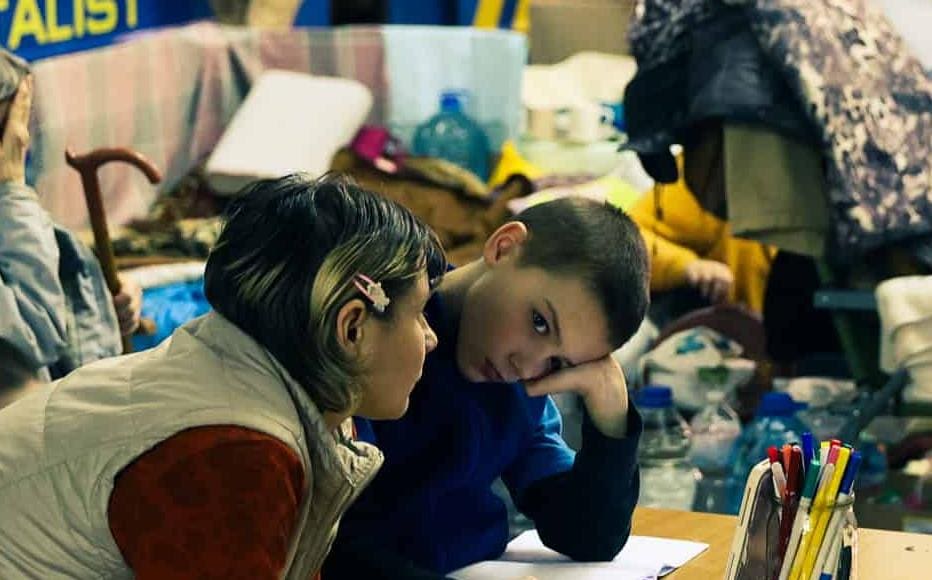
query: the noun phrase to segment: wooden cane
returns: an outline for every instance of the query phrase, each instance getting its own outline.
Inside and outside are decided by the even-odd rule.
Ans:
[[[78,156],[70,149],[66,150],[65,157],[68,164],[80,174],[93,232],[96,252],[99,259],[108,289],[113,297],[121,291],[121,284],[118,277],[115,257],[104,210],[97,171],[99,167],[110,162],[120,161],[128,163],[142,171],[152,185],[161,182],[161,174],[150,161],[140,154],[125,148],[100,148]],[[131,336],[122,336],[123,353],[132,352]],[[151,327],[150,331],[155,329],[152,321],[140,321],[142,328]]]

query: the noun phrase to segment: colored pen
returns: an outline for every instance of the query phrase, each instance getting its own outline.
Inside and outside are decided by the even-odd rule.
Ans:
[[[840,537],[834,537],[830,543],[827,559],[822,568],[813,572],[813,575],[810,580],[832,580],[838,567],[840,551],[842,542]]]
[[[813,457],[813,436],[811,432],[804,432],[802,435],[802,449],[804,466],[808,467]]]
[[[771,468],[774,486],[774,491],[777,501],[784,501],[786,493],[787,480],[780,463],[776,462],[771,464]]]
[[[769,461],[771,464],[775,463],[779,461],[779,452],[775,446],[772,445],[767,448],[767,453]]]
[[[817,519],[825,504],[825,498],[829,484],[834,472],[835,465],[831,463],[822,468],[816,493],[809,516],[811,522]],[[814,534],[814,528],[811,524],[809,527],[809,533],[805,534],[801,539],[794,558],[792,568],[789,576],[791,580],[797,580],[801,578],[804,567],[805,558],[811,544]]]
[[[817,503],[818,510],[810,543],[808,547],[804,562],[802,578],[809,579],[813,573],[818,553],[821,548],[828,524],[834,510],[835,501],[848,463],[851,452],[849,448],[837,446],[833,444],[831,449],[836,459],[832,476],[825,487],[825,493],[821,502]],[[832,453],[830,453],[830,461],[832,461]]]
[[[823,570],[826,565],[826,559],[831,562],[831,556],[829,552],[830,544],[829,539],[833,540],[839,538],[845,515],[841,510],[834,510],[827,527],[826,539],[819,551],[815,566],[815,570]],[[850,499],[855,479],[862,460],[862,453],[855,451],[851,455],[841,483],[836,504],[844,504]]]
[[[823,469],[828,465],[828,455],[830,448],[830,442],[826,441],[820,443],[820,449],[819,453],[820,457],[820,461]]]
[[[786,550],[782,555],[783,559],[780,569],[779,580],[787,580],[798,548],[802,531],[809,519],[809,508],[816,491],[819,478],[820,466],[818,458],[814,458],[808,469],[803,490],[796,513]]]
[[[800,500],[800,485],[802,469],[802,453],[800,447],[794,445],[792,449],[787,477],[786,492],[784,496],[780,521],[778,549],[777,554],[778,570],[786,553]]]

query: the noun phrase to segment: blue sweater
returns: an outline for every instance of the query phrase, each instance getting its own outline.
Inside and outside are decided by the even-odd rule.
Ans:
[[[358,547],[361,539],[382,554],[380,569],[392,554],[423,569],[444,573],[481,560],[498,558],[508,541],[508,520],[505,504],[490,488],[500,476],[520,509],[534,519],[544,541],[578,559],[606,559],[614,556],[626,539],[638,490],[635,456],[641,421],[632,405],[629,417],[629,438],[607,439],[585,421],[583,447],[578,457],[562,440],[560,414],[550,397],[528,397],[522,384],[470,383],[456,368],[453,339],[441,339],[439,347],[428,356],[420,383],[413,392],[407,414],[398,421],[356,420],[358,438],[376,444],[386,455],[382,470],[344,517],[332,560],[341,561],[323,570],[327,580],[360,577],[374,578],[380,576],[363,564],[360,554],[373,551]],[[442,300],[436,295],[428,305],[427,318],[441,337],[450,337],[452,329],[442,327]],[[591,513],[592,519],[565,521]],[[404,574],[385,572],[384,577],[399,578]],[[560,530],[567,525],[586,529]],[[358,548],[340,550],[353,542]]]

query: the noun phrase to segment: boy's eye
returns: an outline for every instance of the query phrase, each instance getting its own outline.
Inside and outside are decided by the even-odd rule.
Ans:
[[[535,332],[541,335],[545,335],[549,333],[549,325],[546,319],[538,312],[535,309],[532,313],[532,322]]]

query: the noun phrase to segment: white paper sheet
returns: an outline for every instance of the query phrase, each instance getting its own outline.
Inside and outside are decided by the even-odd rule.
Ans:
[[[578,563],[544,546],[534,529],[521,534],[509,543],[505,553],[499,560],[479,563],[454,572],[450,575],[460,580],[515,580],[531,575],[540,580],[645,580],[659,578],[682,566],[706,550],[709,544],[682,540],[640,536],[631,536],[620,554],[612,562],[596,563]]]

